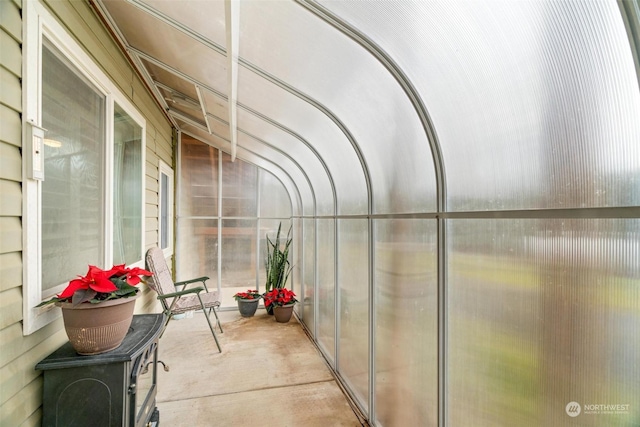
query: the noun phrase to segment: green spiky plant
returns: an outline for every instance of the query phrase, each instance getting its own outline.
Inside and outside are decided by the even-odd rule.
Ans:
[[[284,288],[290,274],[293,268],[289,261],[289,251],[292,243],[291,232],[291,226],[283,243],[281,243],[281,229],[282,223],[280,223],[276,235],[275,240],[271,240],[266,234],[267,252],[265,262],[266,276],[265,291],[267,292],[277,288]]]

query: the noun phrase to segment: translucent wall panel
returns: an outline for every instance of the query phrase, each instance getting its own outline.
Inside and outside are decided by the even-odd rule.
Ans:
[[[311,145],[301,137],[291,133],[260,117],[240,109],[238,113],[238,119],[242,124],[242,132],[251,135],[259,135],[261,139],[268,142],[272,148],[272,153],[276,150],[284,152],[303,169],[311,184],[316,205],[316,214],[321,215],[335,214],[333,194],[330,178],[320,157],[307,144]],[[313,210],[308,214],[314,214]]]
[[[340,307],[339,320],[339,372],[350,386],[363,407],[368,408],[368,385],[369,377],[368,372],[369,348],[368,322],[369,316],[369,292],[368,221],[360,219],[339,219],[338,224],[338,271]]]
[[[437,426],[438,404],[438,318],[437,279],[437,225],[435,220],[398,220],[375,220],[375,223],[375,373],[375,385],[376,419],[379,424],[385,426]]]
[[[303,211],[305,215],[311,215],[315,212],[314,208],[315,206],[314,195],[306,172],[299,163],[289,156],[286,152],[274,149],[268,142],[254,138],[245,134],[243,131],[239,131],[238,140],[238,146],[252,153],[257,157],[263,159],[263,162],[272,164],[271,168],[277,170],[280,176],[287,176],[296,187],[297,191],[302,201]],[[289,203],[289,211],[292,205]],[[281,183],[280,186],[284,188]]]
[[[332,121],[320,111],[305,101],[260,77],[251,71],[241,68],[239,72],[238,98],[241,103],[255,110],[267,112],[268,116],[274,120],[299,134],[316,148],[322,158],[326,161],[330,174],[334,177],[338,199],[338,209],[340,213],[349,214],[362,214],[367,212],[367,193],[366,184],[359,161],[352,147],[344,135]],[[240,121],[239,126],[244,126]]]
[[[178,192],[179,206],[179,216],[203,216],[207,217],[218,216],[218,150],[208,145],[187,136],[183,135],[181,139],[181,147],[180,188]]]
[[[303,241],[311,243],[303,246],[304,250],[303,256],[304,262],[304,270],[302,274],[302,298],[298,299],[303,302],[303,320],[313,335],[315,330],[314,313],[314,306],[316,298],[315,277],[315,244],[312,243],[316,240],[315,227],[315,219],[303,219]]]
[[[292,215],[302,215],[303,209],[303,202],[297,185],[292,180],[288,174],[284,173],[282,169],[272,162],[257,156],[241,147],[238,147],[238,156],[242,159],[246,159],[260,169],[264,169],[277,176],[279,180],[284,186],[286,191],[290,198],[293,211]]]
[[[260,193],[259,197],[260,203],[260,218],[289,218],[291,215],[291,201],[285,189],[280,181],[271,174],[263,170],[259,170],[260,188]]]
[[[322,1],[324,5],[352,23],[390,53],[408,75],[418,89],[434,122],[444,155],[450,210],[467,210],[639,205],[640,143],[640,94],[628,39],[617,1],[501,1],[346,2]]]
[[[249,163],[238,161],[232,162],[231,158],[228,154],[222,153],[222,215],[228,217],[232,216],[239,217],[257,217],[257,168]]]
[[[317,341],[319,345],[331,362],[334,362],[335,344],[335,328],[336,324],[335,297],[336,290],[335,279],[335,220],[331,219],[317,219],[317,272],[318,310]],[[313,242],[304,241],[305,247],[313,244]]]
[[[221,249],[222,257],[221,261],[222,283],[222,288],[234,288],[255,289],[257,273],[256,255],[257,251],[257,239],[256,235],[257,225],[257,220],[249,220],[227,219],[222,218],[222,236]]]
[[[424,131],[408,98],[393,76],[368,52],[349,38],[293,2],[241,2],[241,30],[240,53],[243,58],[283,80],[327,106],[351,132],[359,144],[371,172],[375,212],[415,212],[435,209],[435,182],[432,158]],[[335,144],[329,140],[314,141],[318,144]]]
[[[214,288],[217,286],[218,273],[218,257],[219,243],[217,229],[218,231],[218,219],[191,219],[181,218],[178,222],[177,231],[178,235],[176,253],[176,280],[187,280],[196,277],[209,276],[208,286]]]
[[[636,425],[640,415],[636,402],[640,401],[640,339],[640,227],[640,220],[505,219],[501,220],[450,220],[447,227],[448,235],[447,367],[446,412],[450,425],[494,426],[499,425],[537,426],[627,426]],[[570,401],[584,405],[611,404],[630,405],[626,413],[583,414],[575,418],[568,417],[565,408]]]

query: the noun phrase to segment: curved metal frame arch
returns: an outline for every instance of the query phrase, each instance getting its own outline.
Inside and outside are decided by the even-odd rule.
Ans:
[[[313,208],[314,215],[316,214],[317,208],[317,200],[314,188],[307,174],[298,162],[282,150],[276,147],[272,144],[250,133],[239,127],[238,126],[238,131],[243,134],[254,140],[279,153],[290,160],[302,171],[303,175],[309,186],[312,196],[314,205]],[[259,155],[252,150],[250,150],[246,147],[243,147],[244,149],[253,153]],[[304,209],[301,210],[304,212]],[[241,146],[240,144],[237,145]]]
[[[361,32],[333,13],[313,0],[292,0],[297,4],[338,30],[361,46],[378,60],[390,73],[400,85],[412,104],[421,122],[431,149],[435,173],[437,192],[437,211],[443,213],[446,209],[446,177],[443,157],[436,131],[426,107],[414,85],[402,69],[391,57],[387,52]]]
[[[256,66],[241,58],[238,58],[239,63],[249,70],[260,76],[306,102],[322,112],[336,125],[349,141],[353,148],[361,164],[366,185],[367,191],[367,215],[371,215],[373,210],[373,195],[371,185],[371,176],[370,171],[360,147],[355,138],[341,120],[329,109],[320,102],[298,90],[292,86]]]
[[[313,153],[321,164],[326,173],[331,188],[333,199],[334,214],[337,214],[337,195],[335,185],[335,183],[326,163],[314,147],[303,137],[296,132],[276,121],[257,111],[252,109],[244,104],[238,103],[238,107],[259,118],[273,126],[297,139]]]

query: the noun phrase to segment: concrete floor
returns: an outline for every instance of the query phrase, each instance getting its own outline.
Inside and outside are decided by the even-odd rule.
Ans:
[[[160,412],[160,425],[197,427],[202,426],[289,426],[293,427],[326,426],[361,426],[366,424],[361,422],[333,377],[324,360],[294,317],[288,324],[278,323],[261,308],[253,318],[242,318],[236,310],[219,312],[224,333],[218,335],[223,351],[219,354],[203,314],[195,313],[192,318],[172,320],[160,341],[158,358],[171,367],[168,373],[158,368],[158,385],[157,406]]]

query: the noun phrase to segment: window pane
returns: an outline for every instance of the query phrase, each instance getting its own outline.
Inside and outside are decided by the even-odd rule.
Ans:
[[[255,290],[256,286],[256,246],[257,242],[256,238],[257,220],[244,220],[222,219],[222,261],[221,265],[222,277],[222,288],[239,288],[243,291],[250,288]]]
[[[217,289],[218,267],[218,225],[219,223],[217,219],[182,219],[178,222],[177,231],[179,238],[176,243],[176,254],[180,254],[176,258],[176,277],[177,281],[191,279],[195,277],[207,276],[211,279],[206,283],[209,289]]]
[[[318,306],[318,335],[317,339],[319,344],[330,358],[331,362],[334,363],[335,341],[335,267],[335,220],[331,219],[318,219],[317,248]],[[314,243],[305,241],[303,243],[307,248]]]
[[[368,284],[369,280],[368,239],[368,220],[354,219],[340,219],[338,223],[338,257],[339,303],[340,311],[338,315],[340,324],[339,349],[339,372],[355,394],[365,410],[368,410],[369,374],[367,361],[369,360],[369,340],[368,329],[369,307]]]
[[[103,232],[104,159],[105,98],[87,81],[76,70],[55,47],[45,40],[43,44],[42,61],[42,105],[43,127],[47,129],[44,149],[45,161],[45,179],[42,183],[42,279],[43,298],[54,293],[50,289],[86,272],[88,264],[102,265],[104,241]]]
[[[607,412],[584,414],[571,424],[564,407],[573,400],[583,405],[606,403],[625,405],[632,411],[640,395],[637,360],[640,360],[640,342],[637,338],[640,321],[640,297],[638,255],[640,251],[640,221],[636,219],[462,219],[448,221],[448,252],[447,327],[446,416],[452,426],[560,426],[571,425],[594,426],[637,426],[636,414]]]
[[[437,286],[437,225],[434,219],[381,219],[375,221],[376,238],[375,246],[375,375],[376,419],[382,426],[437,426],[438,327]]]
[[[123,110],[115,103],[114,110],[114,222],[113,260],[114,264],[131,264],[142,259],[142,169],[142,128]]]

